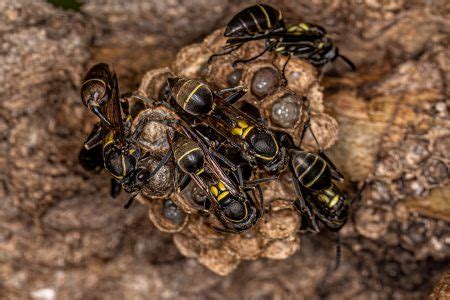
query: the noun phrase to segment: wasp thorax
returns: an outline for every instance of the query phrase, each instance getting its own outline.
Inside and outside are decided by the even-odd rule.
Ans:
[[[273,122],[278,125],[285,128],[289,128],[294,126],[297,122],[300,116],[299,116],[301,109],[296,96],[289,94],[281,98],[276,102],[275,102],[271,108],[270,117]]]
[[[132,149],[128,150],[123,150],[113,144],[111,144],[105,148],[103,153],[104,157],[105,168],[115,177],[118,178],[122,178],[132,173],[136,166],[136,159],[133,154]]]
[[[223,210],[224,213],[227,218],[234,221],[239,221],[245,218],[246,216],[246,209],[245,204],[231,197],[227,197],[229,198],[224,199],[221,203]]]
[[[256,71],[252,79],[251,86],[252,93],[256,96],[261,99],[274,92],[277,87],[279,83],[278,72],[274,68],[266,67]]]
[[[211,89],[204,83],[200,81],[192,79],[178,78],[169,78],[168,81],[171,89],[172,95],[175,99],[178,105],[182,108],[187,112],[193,115],[203,115],[208,113],[212,110],[213,106],[213,95]]]

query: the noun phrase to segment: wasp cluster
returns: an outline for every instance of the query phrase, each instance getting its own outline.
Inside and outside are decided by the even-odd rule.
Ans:
[[[176,75],[192,78],[199,78],[210,83],[218,89],[224,89],[239,85],[250,87],[249,92],[235,105],[250,115],[263,117],[268,128],[288,133],[298,145],[305,120],[305,106],[310,105],[312,110],[311,125],[322,147],[327,148],[334,144],[339,129],[336,120],[324,112],[323,96],[316,68],[304,60],[292,58],[285,70],[288,86],[282,86],[281,70],[286,58],[276,54],[267,55],[249,63],[233,67],[232,62],[233,57],[223,56],[208,64],[208,58],[224,44],[223,29],[219,29],[206,38],[203,42],[191,45],[181,49],[171,67],[152,70],[145,75],[138,90],[138,95],[151,99],[161,99],[168,92],[167,79]],[[139,200],[150,206],[149,218],[160,231],[174,233],[174,242],[183,255],[197,258],[203,264],[215,272],[224,275],[230,273],[243,260],[254,260],[259,258],[284,259],[296,252],[300,247],[298,232],[301,220],[299,214],[293,209],[292,204],[296,197],[291,177],[287,174],[282,174],[279,180],[262,184],[266,205],[264,217],[254,229],[239,235],[222,234],[211,230],[203,221],[203,216],[189,203],[202,201],[195,185],[190,184],[182,193],[174,193],[170,185],[162,187],[159,180],[150,181],[149,186],[151,191],[143,193]],[[165,135],[168,128],[162,121],[167,110],[164,106],[144,109],[135,116],[131,132],[139,126],[146,128],[135,138],[140,147],[156,155],[155,160],[160,160],[162,156],[169,148]],[[264,44],[257,42],[242,46],[238,54],[252,55],[260,51]],[[310,134],[306,134],[302,146],[313,150],[316,145]],[[161,176],[171,177],[172,168],[161,172]],[[137,100],[134,105],[137,111],[143,109]],[[155,189],[159,191],[159,196],[154,194]],[[305,103],[307,98],[311,103]]]

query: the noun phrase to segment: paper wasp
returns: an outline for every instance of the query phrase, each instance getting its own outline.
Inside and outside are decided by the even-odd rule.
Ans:
[[[306,59],[317,67],[321,67],[335,60],[340,56],[354,71],[355,65],[349,59],[339,53],[338,49],[327,35],[325,29],[317,25],[308,23],[303,23],[285,26],[282,15],[280,11],[270,6],[257,4],[240,11],[228,24],[224,36],[228,38],[224,47],[226,51],[214,54],[209,59],[210,63],[214,57],[231,54],[250,41],[261,40],[266,40],[266,46],[262,52],[250,58],[234,60],[233,65],[240,63],[246,63],[258,58],[268,51],[273,51],[281,54],[287,56],[282,72],[282,78],[286,83],[285,72],[286,66],[292,56]]]

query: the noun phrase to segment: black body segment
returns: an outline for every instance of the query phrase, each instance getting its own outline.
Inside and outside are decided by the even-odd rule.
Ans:
[[[293,151],[292,157],[292,161],[294,165],[294,169],[296,173],[297,178],[302,185],[312,190],[318,191],[326,189],[331,187],[332,183],[332,179],[330,170],[328,166],[324,160],[317,155],[303,151]]]
[[[268,5],[261,4],[257,4],[241,11],[232,18],[228,24],[224,33],[225,37],[240,37],[248,35],[262,34],[270,30],[276,29],[284,26],[283,21],[283,17],[280,11]]]
[[[193,141],[184,137],[177,133],[176,132],[173,141],[173,153],[175,162],[183,172],[191,174],[195,174],[201,171],[204,167],[205,160],[203,152],[199,146]]]
[[[201,115],[208,114],[213,108],[213,97],[212,92],[206,84],[200,81],[192,79],[180,78],[168,78],[170,89],[171,87],[172,95],[180,107],[184,110],[193,115]]]

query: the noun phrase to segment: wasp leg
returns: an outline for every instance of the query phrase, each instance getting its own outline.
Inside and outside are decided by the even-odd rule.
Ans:
[[[277,42],[272,42],[260,53],[250,58],[246,59],[242,59],[233,61],[232,64],[233,67],[236,67],[238,63],[247,63],[256,59],[265,54],[266,52],[271,50],[272,49],[273,49]]]
[[[335,264],[334,271],[335,271],[339,268],[341,259],[341,243],[340,236],[338,232],[335,233],[336,237],[336,241],[335,239],[336,245],[336,253]]]
[[[339,54],[339,56],[337,57],[339,57],[350,67],[352,71],[355,71],[356,70],[356,66],[355,65],[351,60],[344,56]]]
[[[208,64],[212,63],[213,59],[216,57],[227,55],[232,53],[233,52],[237,51],[238,49],[244,45],[244,43],[237,43],[239,44],[235,44],[231,49],[221,53],[217,53],[212,55],[208,58]]]
[[[208,227],[217,232],[222,233],[228,233],[237,234],[238,232],[234,230],[223,228],[218,227],[210,224],[208,224]]]
[[[218,96],[221,96],[227,93],[239,91],[243,90],[247,91],[248,89],[246,87],[242,86],[235,86],[235,87],[223,89],[218,91],[215,91],[214,94]]]
[[[189,175],[185,173],[177,184],[175,189],[173,189],[177,192],[180,192],[184,190],[190,182],[191,179]]]
[[[231,105],[238,101],[241,98],[246,94],[247,90],[245,87],[244,89],[242,89],[238,90],[226,98],[227,99],[223,100]]]
[[[173,153],[172,154],[172,149],[169,149],[167,153],[166,153],[162,159],[158,164],[154,170],[152,170],[148,176],[148,178],[151,178],[156,175],[157,172],[168,162],[171,157]]]
[[[135,199],[138,194],[137,192],[136,194],[132,195],[128,201],[124,206],[125,209],[129,209],[133,203]]]
[[[362,186],[359,188],[357,192],[350,201],[350,205],[354,205],[352,204],[360,200],[361,198],[362,193],[365,189],[367,186],[367,181],[364,181]]]
[[[301,146],[307,129],[310,132],[318,148],[318,154],[321,158],[325,160],[326,162],[330,167],[333,179],[340,181],[344,181],[344,177],[333,163],[324,152],[322,148],[311,127],[311,121],[310,123],[311,117],[311,110],[309,100],[307,100],[307,118],[303,127],[303,128],[300,140],[300,148]]]
[[[286,67],[291,58],[291,54],[289,54],[282,68],[282,77],[281,86],[283,87],[287,86],[287,84],[288,82],[286,77],[285,74]]]
[[[111,178],[110,194],[112,198],[116,198],[120,193],[122,188],[121,184],[115,179],[113,178]]]
[[[101,122],[105,124],[109,129],[114,130],[114,128],[110,121],[105,117],[101,111],[99,106],[97,105],[93,105],[91,100],[89,103],[88,101],[88,107],[99,119],[100,117]]]
[[[247,186],[255,186],[259,184],[275,180],[279,177],[277,176],[273,176],[269,177],[261,178],[249,181],[246,181],[245,184]]]
[[[87,150],[89,150],[101,144],[103,139],[103,131],[99,123],[96,123],[93,128],[91,132],[86,140],[84,144],[84,148]]]
[[[215,151],[211,150],[211,155],[233,171],[236,171],[238,168],[238,166],[237,166],[224,156],[221,154]],[[206,141],[205,143],[207,143]]]
[[[302,217],[302,219],[305,218],[305,222],[307,225],[307,230],[311,231],[316,233],[320,231],[317,224],[315,216],[312,214],[311,210],[307,205],[305,201],[304,194],[306,195],[306,191],[303,190],[298,182],[297,177],[296,179],[293,175],[293,180],[295,189],[297,194],[297,198],[295,202],[294,201],[294,206],[299,212]]]
[[[334,164],[323,151],[319,151],[318,154],[321,158],[325,160],[326,162],[330,167],[332,178],[339,181],[343,181],[344,179],[344,177],[337,168]]]
[[[261,217],[264,213],[265,208],[264,207],[264,198],[263,191],[260,185],[255,186],[257,187],[260,198],[259,203],[260,201],[260,215]]]

